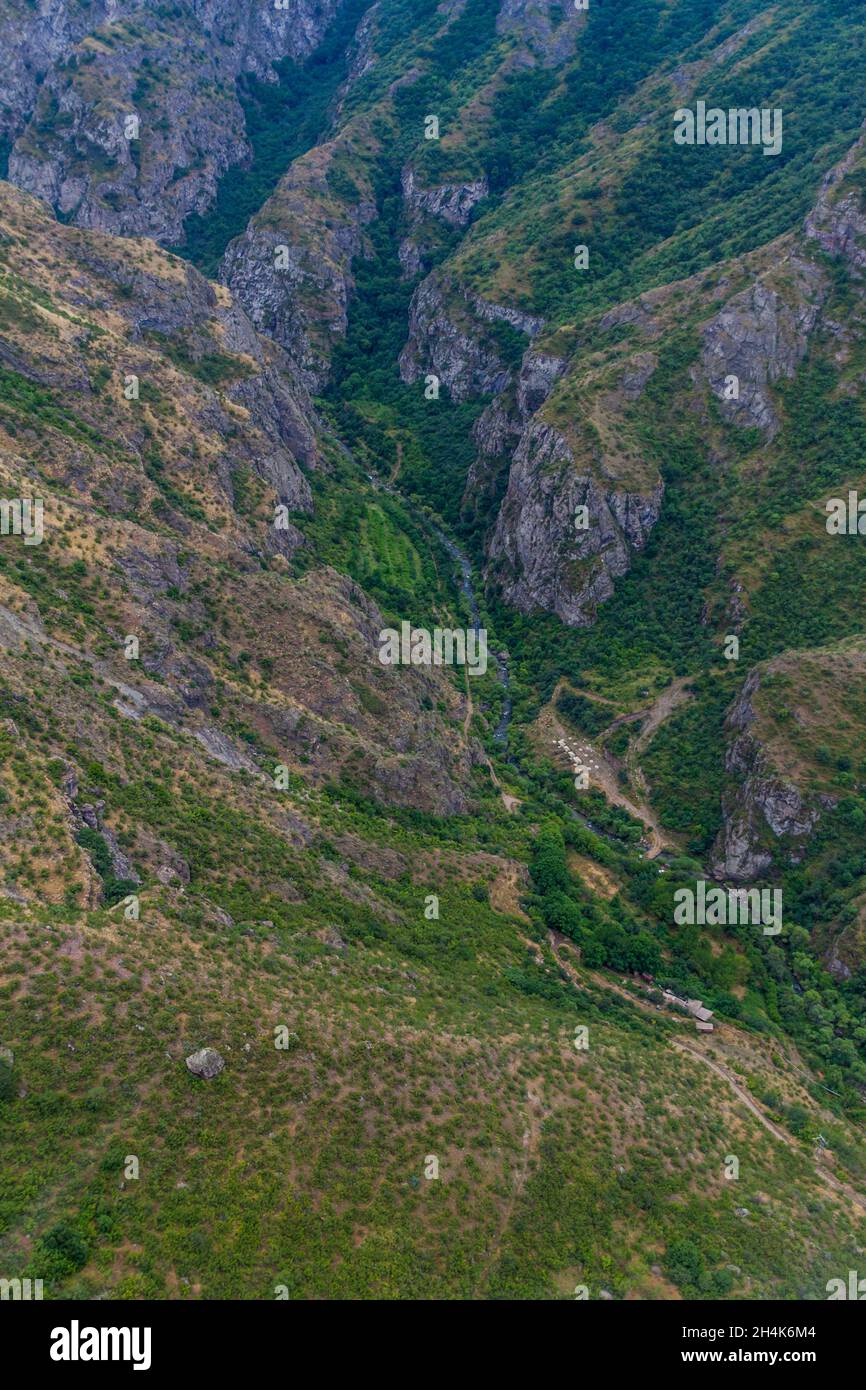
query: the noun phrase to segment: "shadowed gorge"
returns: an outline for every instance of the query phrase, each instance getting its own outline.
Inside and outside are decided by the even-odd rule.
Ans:
[[[866,562],[866,13],[843,0],[590,0],[580,7],[551,0],[174,0],[0,0],[0,805],[0,1295],[86,1303],[213,1301],[580,1301],[704,1305],[720,1324],[749,1323],[742,1305],[844,1298],[866,1250]]]

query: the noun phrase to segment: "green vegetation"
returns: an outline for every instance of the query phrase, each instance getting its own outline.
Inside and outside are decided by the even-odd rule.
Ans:
[[[104,838],[100,833],[86,826],[80,830],[76,840],[89,854],[96,870],[103,882],[103,892],[106,905],[113,905],[135,891],[136,883],[132,880],[118,878],[114,871],[111,854]]]
[[[347,72],[347,45],[371,0],[346,0],[318,46],[303,64],[287,58],[274,64],[278,80],[274,83],[260,81],[251,73],[243,74],[238,85],[238,96],[244,113],[246,137],[252,152],[248,165],[232,165],[220,179],[215,205],[204,215],[194,213],[186,220],[184,244],[172,248],[214,279],[228,243],[243,232],[248,222],[268,198],[291,163],[314,145],[327,126],[329,109]]]
[[[0,411],[10,479],[35,478],[53,509],[43,546],[0,537],[0,929],[2,936],[0,1071],[0,1269],[46,1280],[50,1298],[394,1299],[636,1297],[818,1299],[866,1240],[862,1210],[826,1176],[814,1146],[823,1135],[838,1183],[866,1181],[866,771],[860,638],[866,583],[857,543],[826,544],[821,499],[860,484],[866,456],[861,282],[819,256],[826,316],[793,375],[770,381],[777,431],[732,426],[702,388],[702,322],[755,277],[742,257],[798,226],[827,170],[857,137],[863,19],[841,0],[784,1],[756,18],[750,0],[593,3],[571,48],[565,6],[547,11],[563,49],[528,60],[495,0],[441,10],[417,0],[388,0],[370,16],[371,65],[346,85],[364,0],[349,0],[305,63],[280,62],[275,83],[239,80],[251,159],[225,172],[213,209],[188,219],[182,255],[210,274],[295,159],[334,137],[320,187],[328,220],[371,193],[375,208],[352,266],[347,334],[330,344],[331,373],[316,405],[319,454],[302,471],[313,501],[281,536],[271,526],[283,425],[231,393],[254,369],[196,327],[157,333],[136,276],[115,274],[107,238],[45,221],[53,246],[34,272],[34,224],[3,204]],[[587,628],[508,608],[484,576],[516,433],[504,428],[482,497],[467,490],[485,398],[431,398],[398,375],[415,279],[403,279],[398,251],[410,231],[449,284],[447,305],[478,346],[514,374],[528,345],[572,359],[540,417],[565,436],[585,429],[585,469],[620,492],[615,463],[665,485],[659,521]],[[784,901],[784,931],[678,924],[674,896],[710,874],[726,812],[743,791],[747,750],[732,758],[731,707],[750,671],[759,674],[747,727],[766,758],[754,776],[800,787],[821,812],[805,838],[759,830]],[[785,152],[677,150],[669,137],[675,83],[692,70],[707,101],[757,100],[786,108]],[[375,657],[380,624],[469,623],[477,610],[489,637],[489,671],[385,671]],[[411,222],[400,183],[409,164],[423,187],[486,175],[490,188],[465,229]],[[610,758],[624,804],[576,787],[555,747],[556,720]],[[473,294],[545,319],[537,338],[472,316]],[[184,1059],[201,1045],[219,1049],[227,1065],[211,1083],[191,1076]],[[710,1007],[719,1033],[704,1040],[663,991]],[[627,298],[703,276],[657,297],[605,331],[600,318]],[[117,366],[148,361],[135,407],[113,391]],[[652,359],[639,395],[620,388],[623,349]],[[136,73],[135,102],[159,104],[161,73],[149,57]],[[138,244],[142,282],[172,284],[157,247]],[[66,119],[46,83],[36,127],[49,137]],[[721,1176],[734,1139],[745,1157],[736,1194]],[[785,296],[790,242],[765,254]],[[575,280],[573,246],[591,246],[590,272]],[[442,140],[423,140],[427,114],[439,115]],[[116,53],[137,29],[105,31]],[[730,631],[742,639],[736,661],[721,654]]]

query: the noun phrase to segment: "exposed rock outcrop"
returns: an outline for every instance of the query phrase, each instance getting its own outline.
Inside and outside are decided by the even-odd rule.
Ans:
[[[77,834],[86,829],[100,836],[107,850],[113,875],[118,880],[140,885],[142,881],[131,860],[122,848],[116,836],[104,820],[105,802],[101,800],[91,803],[80,804],[68,797],[67,802],[70,817]]]
[[[479,451],[469,475],[463,501],[465,514],[486,510],[503,485],[504,469],[508,469],[507,483],[488,545],[487,579],[521,612],[548,611],[570,625],[584,626],[594,621],[598,605],[612,596],[614,580],[629,571],[632,553],[644,547],[660,511],[664,487],[654,470],[643,468],[641,480],[619,473],[615,458],[606,458],[592,431],[579,458],[563,432],[548,422],[542,409],[569,368],[564,358],[531,347],[524,354],[518,374],[479,416],[474,432]],[[644,351],[629,359],[619,385],[619,396],[606,393],[598,397],[604,409],[616,415],[625,403],[637,400],[656,367],[655,355]],[[540,322],[528,322],[526,316],[510,311],[508,322],[532,334],[540,330]],[[587,511],[576,526],[578,508]]]
[[[100,26],[117,7],[116,0],[95,0],[91,6],[85,6],[61,0],[50,6],[25,6],[5,7],[0,19],[0,48],[4,55],[4,77],[0,108],[0,138],[11,141],[21,133],[35,105],[39,89],[48,74],[65,63],[81,39],[94,28]]]
[[[779,422],[770,387],[781,378],[792,378],[806,351],[807,343],[827,293],[826,278],[820,268],[795,252],[791,254],[780,271],[774,270],[758,278],[726,303],[720,312],[702,327],[701,369],[717,399],[723,418],[742,427],[758,427],[771,439],[778,431]]]
[[[462,229],[467,226],[473,209],[489,193],[486,175],[474,181],[445,183],[431,188],[419,188],[414,169],[408,166],[402,171],[401,182],[408,219],[414,223],[426,217],[436,218],[450,226]]]
[[[348,304],[353,287],[352,262],[364,251],[364,228],[377,216],[375,203],[366,195],[353,202],[335,198],[326,181],[334,149],[323,146],[291,167],[276,192],[243,233],[228,246],[220,275],[244,308],[257,329],[269,335],[286,350],[307,389],[318,391],[327,379],[332,345],[346,333]]]
[[[761,683],[761,669],[754,669],[749,675],[726,718],[726,731],[730,739],[725,762],[725,770],[735,781],[735,786],[723,795],[723,824],[713,850],[713,872],[722,880],[748,884],[763,875],[782,858],[796,863],[802,855],[803,843],[816,826],[828,798],[817,797],[808,800],[790,779],[782,776],[772,765],[753,730],[757,717],[753,704]]]
[[[337,7],[337,0],[291,0],[286,8],[250,0],[209,0],[207,6],[153,6],[137,0],[100,0],[85,8],[70,0],[7,19],[0,32],[0,46],[11,58],[3,72],[6,97],[0,117],[0,130],[15,139],[8,164],[10,180],[49,202],[61,216],[79,225],[126,235],[150,235],[167,244],[182,240],[184,218],[211,206],[221,173],[249,155],[244,116],[234,85],[242,71],[272,81],[275,62],[287,56],[303,58],[316,47]]]
[[[507,467],[528,420],[547,398],[567,365],[562,358],[530,349],[525,354],[514,386],[494,397],[476,422],[473,433],[478,452],[468,474],[463,501],[464,511],[469,515],[495,493],[503,467]]]
[[[446,385],[453,399],[460,401],[479,395],[497,394],[505,388],[511,373],[494,339],[484,333],[483,320],[508,322],[512,326],[528,333],[538,332],[543,321],[515,311],[468,297],[456,288],[447,276],[435,270],[416,289],[410,306],[409,337],[399,358],[401,378],[408,383],[416,381],[428,372],[434,374]]]
[[[574,51],[587,18],[587,11],[579,11],[572,5],[562,6],[555,0],[502,0],[497,20],[497,32],[511,36],[519,42],[524,49],[540,58],[544,66],[555,66],[565,61]]]
[[[121,391],[128,374],[134,374],[142,403],[160,390],[171,400],[173,414],[184,423],[161,447],[161,464],[172,463],[174,449],[180,471],[190,468],[189,450],[206,451],[213,461],[210,478],[223,480],[222,492],[230,507],[234,500],[232,477],[240,470],[257,473],[292,511],[310,510],[311,490],[300,465],[316,464],[316,418],[310,397],[283,350],[257,333],[245,312],[226,290],[209,282],[189,264],[158,250],[151,242],[119,239],[71,230],[53,220],[43,205],[3,183],[0,187],[0,223],[28,237],[58,267],[74,265],[65,293],[74,315],[111,316],[110,380],[94,390],[91,340],[83,328],[69,334],[61,352],[48,349],[38,364],[28,362],[25,342],[14,348],[15,370],[37,380],[48,389],[75,396],[93,428],[120,431],[127,457],[139,457],[153,447],[142,430],[141,411],[129,400],[117,411],[113,391]],[[128,510],[128,479],[122,466],[107,470],[104,505],[115,514]],[[71,450],[67,465],[67,484],[79,493],[93,483],[93,461]],[[273,531],[273,547],[284,549],[286,536]],[[169,565],[168,586],[180,583],[174,567]],[[174,516],[176,530],[183,531],[183,518]],[[143,557],[146,568],[152,568],[153,556]]]
[[[488,195],[489,189],[486,177],[467,182],[451,182],[428,188],[419,188],[415,171],[411,166],[405,166],[401,179],[406,215],[410,230],[399,246],[398,256],[405,278],[411,279],[426,269],[433,247],[429,234],[425,234],[424,225],[431,220],[453,229],[464,230],[468,224],[475,206]]]
[[[824,179],[815,206],[806,217],[805,230],[807,238],[817,241],[823,251],[835,258],[843,258],[858,277],[866,271],[866,224],[861,187],[846,187],[846,181],[857,165],[862,163],[866,146],[866,135],[863,134],[841,162],[829,172]]]
[[[202,1048],[192,1054],[185,1059],[188,1070],[195,1076],[209,1080],[220,1074],[225,1069],[225,1062],[219,1052],[211,1048]]]
[[[551,611],[570,626],[586,626],[594,620],[598,605],[612,595],[614,579],[629,571],[632,552],[643,548],[659,516],[663,494],[661,481],[644,495],[616,487],[580,467],[562,435],[541,420],[533,419],[524,431],[512,462],[507,488],[490,546],[488,573],[507,601],[526,614],[536,610]],[[580,530],[574,525],[577,508],[587,508],[588,525]]]

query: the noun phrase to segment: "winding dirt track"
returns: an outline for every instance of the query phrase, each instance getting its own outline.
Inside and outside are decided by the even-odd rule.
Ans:
[[[588,768],[589,782],[603,792],[608,801],[626,811],[646,826],[648,846],[647,858],[655,858],[663,848],[676,850],[679,846],[661,827],[655,813],[644,800],[631,799],[620,787],[616,771],[601,750],[585,737],[566,731],[549,706],[541,714],[538,723],[548,746],[552,746],[552,756],[561,763],[567,761],[573,770],[578,764]],[[560,743],[567,745],[564,750]]]
[[[676,708],[691,697],[687,688],[691,678],[687,676],[679,678],[666,688],[650,708],[638,735],[631,743],[627,754],[626,765],[633,782],[644,797],[649,797],[649,787],[640,763],[641,756],[658,730]],[[601,738],[606,738],[609,731],[605,730]]]
[[[679,1038],[670,1038],[671,1046],[705,1066],[727,1084],[739,1100],[774,1138],[789,1148],[797,1148],[794,1140],[764,1114],[757,1102],[724,1065],[708,1055],[702,1047]],[[815,1156],[814,1167],[818,1178],[847,1200],[860,1216],[866,1216],[866,1198],[837,1176]],[[578,972],[570,961],[561,957],[557,948],[566,941],[561,935],[549,929],[548,938],[555,960],[565,971],[575,988],[584,989]],[[598,972],[589,972],[595,982],[617,993],[642,1010],[655,1013],[654,1007],[636,998],[626,990]]]
[[[748,1092],[743,1089],[727,1069],[715,1061],[699,1048],[678,1039],[671,1039],[673,1046],[700,1061],[728,1084],[731,1089],[768,1131],[789,1148],[795,1147],[794,1141],[765,1116]],[[866,1199],[822,1164],[816,1156],[814,1163],[816,1175],[859,1210],[862,1215],[866,1215]]]
[[[787,1135],[766,1116],[751,1095],[737,1082],[732,1074],[718,1062],[711,1058],[700,1048],[679,1039],[671,1039],[672,1046],[701,1062],[727,1083],[730,1088],[738,1098],[773,1136],[788,1147],[793,1147],[793,1140]]]
[[[663,830],[649,802],[649,788],[638,759],[659,728],[676,708],[689,698],[688,687],[691,677],[683,676],[672,682],[648,708],[617,716],[593,741],[583,735],[565,730],[555,713],[555,702],[562,686],[559,681],[548,705],[539,717],[538,726],[545,739],[555,745],[554,756],[588,768],[590,783],[598,787],[610,802],[644,823],[647,829],[648,859],[656,858],[662,849],[679,850],[679,843]],[[631,797],[621,788],[617,768],[603,749],[605,742],[621,725],[642,721],[643,725],[639,734],[631,743],[626,761],[626,767],[633,785],[639,792],[639,797]],[[587,692],[580,692],[599,703],[605,703]]]

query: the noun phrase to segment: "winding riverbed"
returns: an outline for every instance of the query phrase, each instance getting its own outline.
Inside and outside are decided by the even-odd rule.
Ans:
[[[455,563],[459,571],[459,587],[466,600],[474,630],[478,632],[481,626],[480,610],[472,578],[472,567],[469,558],[459,545],[440,527],[433,522],[421,519]],[[494,654],[498,678],[503,691],[503,702],[499,720],[493,735],[494,741],[505,748],[512,716],[513,704],[510,692],[510,676],[507,651]],[[407,500],[400,490],[374,474],[367,473],[368,480],[377,488],[397,498],[405,505]]]
[[[455,541],[436,525],[431,523],[431,530],[446,551],[459,567],[460,575],[460,588],[466,599],[474,628],[476,632],[480,629],[480,612],[476,594],[472,580],[472,568],[468,557]],[[503,704],[499,720],[493,735],[494,741],[504,746],[507,742],[507,736],[512,714],[512,701],[510,693],[510,677],[507,652],[494,653],[498,677],[503,690]]]

